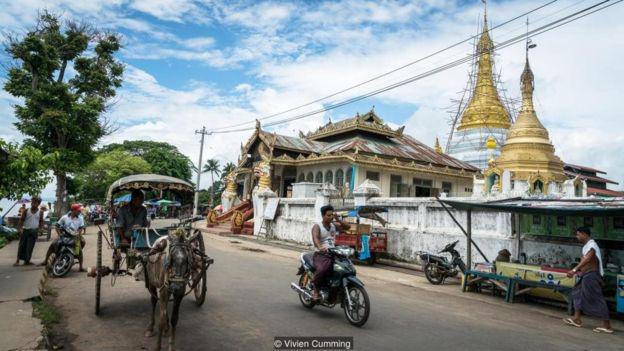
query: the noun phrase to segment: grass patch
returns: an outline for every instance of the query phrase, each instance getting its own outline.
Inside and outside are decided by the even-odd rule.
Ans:
[[[41,320],[43,325],[46,327],[50,327],[54,324],[58,324],[60,320],[60,312],[54,307],[45,303],[45,301],[39,298],[32,300],[33,308],[33,316]]]

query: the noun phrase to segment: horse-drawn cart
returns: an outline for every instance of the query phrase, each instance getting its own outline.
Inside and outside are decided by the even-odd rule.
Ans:
[[[175,194],[181,201],[192,203],[194,192],[193,186],[187,182],[176,178],[153,174],[140,174],[122,178],[113,183],[108,189],[107,202],[110,207],[109,219],[105,229],[102,228],[103,221],[97,221],[98,228],[97,241],[97,253],[96,266],[89,268],[89,276],[94,277],[96,281],[95,294],[95,314],[100,315],[100,306],[102,279],[107,276],[111,276],[111,286],[115,285],[116,279],[121,276],[133,276],[138,280],[145,280],[145,285],[149,290],[147,267],[149,257],[157,253],[158,247],[157,243],[164,239],[171,241],[166,250],[183,248],[188,258],[188,270],[183,277],[175,277],[185,283],[185,294],[194,293],[196,304],[200,307],[204,302],[207,288],[206,281],[207,269],[214,261],[206,255],[203,237],[200,231],[192,228],[192,223],[202,218],[192,217],[180,218],[179,222],[157,228],[151,222],[149,227],[133,227],[130,234],[130,242],[122,242],[115,224],[116,218],[116,209],[113,203],[114,196],[126,192],[130,192],[137,189],[145,191],[166,192]],[[112,254],[111,266],[102,265],[103,246],[107,247]]]

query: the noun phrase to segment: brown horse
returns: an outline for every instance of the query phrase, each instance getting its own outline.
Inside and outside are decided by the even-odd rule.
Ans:
[[[175,350],[175,336],[180,304],[185,294],[186,286],[190,278],[192,270],[192,250],[188,242],[185,242],[184,230],[177,230],[174,234],[158,241],[150,252],[147,260],[146,275],[146,285],[151,295],[152,311],[151,320],[146,332],[146,336],[153,336],[155,317],[156,303],[159,303],[159,328],[157,344],[157,350],[161,350],[161,345],[163,333],[170,329],[169,342],[169,351]],[[170,321],[167,312],[170,297],[173,297],[173,307]]]

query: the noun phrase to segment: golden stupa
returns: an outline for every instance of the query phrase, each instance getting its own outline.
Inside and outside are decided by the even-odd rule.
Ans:
[[[568,178],[564,175],[563,162],[555,154],[555,150],[549,139],[549,134],[537,117],[533,104],[534,76],[529,64],[528,55],[521,78],[522,106],[517,119],[508,131],[506,141],[502,147],[500,156],[496,160],[487,174],[495,168],[499,174],[506,170],[511,171],[513,180],[528,181],[529,191],[539,190],[546,194],[548,184],[552,182],[561,183]]]
[[[477,128],[497,128],[508,129],[511,124],[510,115],[501,102],[499,95],[494,83],[493,72],[493,61],[492,56],[494,45],[489,34],[487,22],[487,13],[484,11],[484,21],[482,33],[477,46],[478,60],[476,82],[472,94],[471,99],[463,113],[460,123],[456,130],[461,130]]]

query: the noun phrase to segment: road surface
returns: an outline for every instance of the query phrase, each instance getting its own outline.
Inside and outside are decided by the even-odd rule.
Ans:
[[[619,333],[612,335],[595,334],[591,329],[598,321],[586,320],[587,326],[579,329],[563,325],[564,310],[533,304],[504,304],[500,298],[471,293],[461,294],[458,285],[431,286],[422,277],[382,269],[358,266],[358,272],[369,293],[372,307],[370,319],[362,329],[347,324],[342,310],[319,307],[309,310],[301,306],[296,295],[289,287],[290,282],[296,280],[297,252],[286,249],[233,238],[204,234],[208,254],[216,260],[208,273],[208,291],[205,304],[197,308],[191,294],[182,302],[177,340],[177,350],[273,350],[274,336],[353,336],[355,350],[582,350],[621,350],[624,343],[622,323],[614,324]],[[55,303],[63,313],[62,327],[66,336],[66,349],[89,350],[154,349],[155,338],[145,338],[143,334],[149,318],[150,308],[148,294],[143,285],[129,277],[118,279],[112,288],[110,277],[103,279],[101,317],[94,316],[94,280],[74,271],[66,278],[52,280],[51,285],[59,291]],[[95,263],[95,234],[87,235],[86,267]]]

